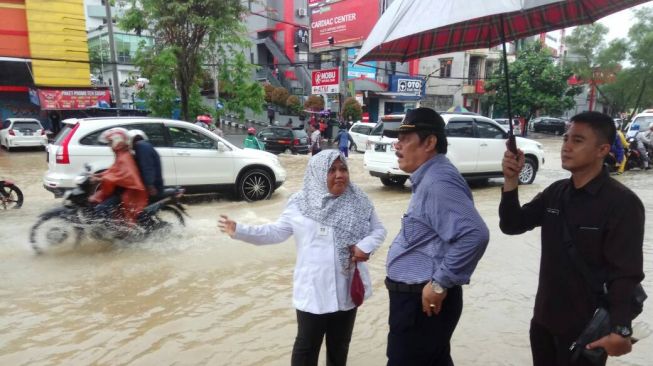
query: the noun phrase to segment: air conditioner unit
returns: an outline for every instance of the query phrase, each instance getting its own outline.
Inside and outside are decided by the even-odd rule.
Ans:
[[[297,11],[297,15],[301,17],[307,16],[307,10],[304,8],[298,8]]]

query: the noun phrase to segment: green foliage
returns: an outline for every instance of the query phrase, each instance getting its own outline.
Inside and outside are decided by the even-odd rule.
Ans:
[[[320,111],[324,109],[325,102],[324,101],[322,97],[317,95],[310,95],[304,105],[305,109],[316,111]]]
[[[343,108],[343,116],[346,121],[348,121],[350,116],[353,121],[357,121],[361,119],[362,115],[362,108],[358,101],[354,98],[350,97],[345,100]]]
[[[243,27],[241,21],[246,9],[240,0],[198,0],[180,1],[158,0],[132,0],[132,7],[124,14],[119,23],[121,28],[138,32],[146,30],[154,37],[156,51],[167,50],[173,54],[176,60],[174,70],[153,70],[151,74],[164,71],[168,77],[172,77],[179,96],[182,119],[189,120],[193,117],[193,105],[197,105],[193,98],[198,95],[194,89],[198,88],[202,65],[209,55],[209,50],[214,49],[215,42],[223,41],[225,45],[219,48],[226,49],[228,44],[244,44]]]
[[[177,92],[174,86],[174,71],[176,67],[176,57],[173,49],[163,49],[159,51],[151,50],[147,50],[139,52],[136,57],[136,65],[140,67],[143,75],[150,80],[148,86],[140,91],[138,97],[146,101],[146,106],[151,112],[153,116],[169,118],[171,117],[176,104]]]
[[[286,106],[286,102],[289,96],[289,92],[286,88],[282,87],[278,87],[276,88],[275,88],[272,94],[272,102],[277,105],[281,107],[285,107]]]
[[[509,78],[513,115],[519,115],[529,119],[538,112],[556,115],[574,106],[574,96],[580,93],[580,88],[567,86],[567,80],[572,74],[571,70],[554,64],[550,51],[544,49],[539,42],[525,44],[524,49],[518,54],[516,60],[509,65]],[[487,96],[489,102],[495,103],[495,108],[499,114],[507,115],[507,99],[503,67],[500,67],[486,85],[487,91],[496,91],[496,94]]]
[[[254,67],[247,62],[243,53],[236,53],[230,58],[225,57],[221,63],[220,74],[220,83],[223,89],[228,92],[224,95],[225,109],[238,115],[241,119],[244,117],[246,108],[258,113],[263,112],[263,103],[265,95],[263,87],[257,82],[251,80],[251,71]]]
[[[285,104],[289,109],[292,114],[299,114],[302,109],[302,107],[299,98],[295,95],[290,95],[287,99]]]

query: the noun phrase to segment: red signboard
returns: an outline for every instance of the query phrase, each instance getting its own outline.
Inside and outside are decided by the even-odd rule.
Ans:
[[[484,82],[484,80],[476,80],[475,87],[475,93],[477,94],[481,94],[485,93]]]
[[[339,84],[340,82],[339,71],[338,67],[333,69],[318,70],[312,72],[312,94],[335,93],[339,93]]]
[[[351,47],[360,46],[367,37],[371,31],[379,17],[378,10],[378,4],[376,1],[364,0],[345,0],[311,9],[311,49],[327,48],[334,46],[346,46]],[[333,37],[333,44],[329,44],[329,37]]]
[[[87,89],[37,89],[38,97],[40,104],[42,110],[67,110],[84,109],[89,107],[98,106],[100,101],[110,104],[111,98],[109,90],[103,89],[99,90]]]

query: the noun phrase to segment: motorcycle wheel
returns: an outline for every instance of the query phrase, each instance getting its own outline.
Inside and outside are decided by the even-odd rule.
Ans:
[[[22,192],[17,186],[13,185],[6,185],[0,188],[3,192],[0,195],[0,207],[4,209],[17,209],[21,207],[23,203],[24,197]]]
[[[83,230],[68,219],[57,216],[47,216],[39,219],[32,227],[30,231],[30,243],[32,247],[37,254],[43,254],[52,251],[61,251],[75,248],[79,246]]]
[[[185,226],[185,220],[183,215],[179,209],[173,206],[164,206],[155,213],[153,217],[154,221],[153,233],[161,234],[165,235],[177,231],[181,228]]]

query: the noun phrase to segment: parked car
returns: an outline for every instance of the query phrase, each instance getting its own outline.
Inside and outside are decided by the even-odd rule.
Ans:
[[[0,131],[0,145],[2,146],[8,151],[16,147],[35,147],[47,145],[47,138],[46,131],[38,120],[30,118],[9,118],[3,122]]]
[[[629,125],[627,129],[626,136],[627,138],[634,137],[638,131],[647,131],[653,122],[653,111],[649,112],[648,113],[646,109],[644,112],[640,113],[634,117],[632,121]],[[632,125],[639,125],[639,130],[633,129]]]
[[[567,122],[563,119],[552,117],[537,117],[529,123],[533,132],[551,132],[557,135],[561,135],[565,133],[567,128]]]
[[[361,152],[365,152],[366,145],[370,134],[374,128],[376,124],[365,122],[357,122],[352,125],[349,131],[350,135],[351,135],[354,142],[352,146],[350,146],[350,150]]]
[[[495,123],[496,122],[503,127],[505,131],[509,130],[508,118],[494,118]],[[521,130],[519,121],[514,119],[512,119],[513,128],[513,132],[516,136],[517,135],[521,134]]]
[[[505,142],[507,131],[501,126],[490,118],[476,115],[450,114],[443,114],[448,143],[448,151],[447,156],[467,180],[477,180],[503,176],[501,164],[506,147]],[[364,167],[372,176],[379,177],[385,186],[403,185],[410,175],[399,168],[394,146],[398,139],[385,137],[374,139],[370,136],[369,146],[365,153],[364,160]],[[526,154],[526,163],[519,176],[519,182],[523,184],[529,184],[534,181],[537,171],[544,163],[544,155],[543,146],[538,142],[520,137],[516,137],[517,146]]]
[[[114,162],[114,155],[110,148],[98,142],[99,135],[108,128],[118,127],[143,130],[160,155],[165,186],[182,186],[190,193],[226,192],[235,193],[236,197],[251,201],[269,198],[275,189],[282,185],[286,178],[286,172],[275,155],[264,151],[238,148],[222,138],[203,128],[187,122],[143,117],[106,117],[102,118],[67,119],[63,121],[63,128],[52,143],[47,146],[48,170],[43,179],[44,188],[58,196],[62,194],[64,189],[75,188],[74,179],[83,169],[85,163],[91,164],[93,173],[98,173],[108,168]]]
[[[285,127],[268,127],[261,130],[257,133],[257,137],[265,146],[265,150],[276,154],[284,152],[295,154],[306,154],[309,152],[310,142],[307,133],[301,129],[293,129]]]

